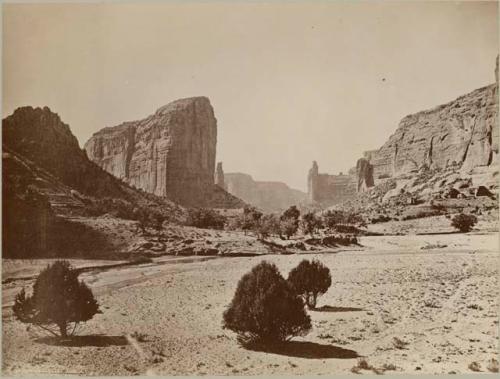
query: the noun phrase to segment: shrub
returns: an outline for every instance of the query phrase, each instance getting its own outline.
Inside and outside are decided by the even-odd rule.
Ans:
[[[287,239],[288,239],[296,233],[298,229],[299,224],[298,220],[292,219],[285,219],[280,221],[280,234],[281,234],[285,235]]]
[[[323,214],[323,218],[325,226],[329,228],[333,228],[339,225],[355,225],[366,226],[365,221],[362,216],[357,213],[339,210],[329,210]]]
[[[262,215],[257,225],[256,230],[259,236],[259,238],[264,239],[270,235],[281,235],[280,223],[278,217],[272,214]]]
[[[288,239],[297,232],[299,226],[299,222],[300,212],[296,206],[290,206],[280,217],[280,226],[281,234],[284,234]]]
[[[295,336],[307,334],[311,328],[311,321],[304,308],[304,304],[301,298],[296,295],[288,283],[281,275],[274,264],[263,261],[240,279],[235,294],[229,307],[223,314],[223,326],[237,333],[239,342],[243,344],[254,343],[273,343],[290,339]]]
[[[291,270],[288,277],[288,281],[296,293],[303,298],[305,302],[310,309],[314,309],[316,306],[318,296],[324,294],[331,285],[331,277],[330,270],[318,260],[309,261],[304,259],[298,266]]]
[[[48,266],[38,276],[33,287],[33,296],[26,296],[24,289],[16,296],[13,311],[16,318],[22,322],[32,324],[57,336],[57,328],[61,337],[66,337],[71,323],[74,323],[71,336],[76,329],[78,323],[90,320],[95,314],[100,313],[99,306],[91,291],[84,282],[78,280],[78,272],[66,261],[58,261]]]
[[[467,214],[460,213],[452,218],[452,220],[451,225],[455,228],[459,230],[461,232],[466,232],[464,233],[471,231],[473,227],[477,222],[478,221],[476,216]]]
[[[392,218],[388,216],[384,215],[379,215],[379,216],[372,219],[371,218],[371,223],[373,224],[380,223],[384,223],[392,220]]]
[[[313,235],[317,230],[322,228],[323,226],[322,220],[321,218],[316,216],[313,212],[308,212],[310,213],[307,213],[302,216],[301,225],[303,230],[305,234],[309,234]]]
[[[219,214],[215,211],[211,209],[197,208],[192,208],[188,210],[188,214],[187,219],[185,225],[208,229],[223,229],[226,222],[227,221],[225,216]]]

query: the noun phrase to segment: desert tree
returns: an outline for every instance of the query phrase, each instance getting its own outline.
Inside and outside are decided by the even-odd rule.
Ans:
[[[254,343],[270,344],[288,340],[295,336],[307,334],[311,328],[311,321],[304,308],[303,300],[295,294],[288,282],[284,279],[275,265],[267,262],[263,261],[240,279],[234,296],[228,308],[223,315],[223,326],[237,333],[239,342],[243,344]]]
[[[273,214],[266,214],[261,217],[257,225],[256,230],[258,234],[260,239],[264,239],[272,235],[281,235],[280,223],[278,217]]]
[[[451,225],[455,228],[464,233],[471,231],[473,227],[477,222],[478,221],[476,216],[468,214],[460,213],[452,218]]]
[[[17,294],[13,308],[14,315],[21,322],[31,324],[49,332],[54,335],[64,337],[73,335],[79,323],[89,321],[95,314],[100,313],[99,306],[90,289],[84,282],[78,280],[79,273],[66,261],[56,261],[41,271],[34,284],[32,296],[26,295],[24,288]]]
[[[261,218],[264,214],[258,210],[254,207],[249,206],[245,206],[241,218],[242,218],[240,223],[241,227],[245,233],[248,231],[253,231],[258,233],[258,229]]]
[[[297,232],[299,226],[299,222],[300,212],[296,206],[290,206],[287,210],[286,209],[280,217],[280,226],[281,234],[285,235],[287,239],[288,239]]]
[[[302,229],[305,235],[306,234],[314,235],[316,231],[317,231],[323,227],[323,223],[321,217],[317,216],[312,212],[308,212],[308,213],[303,214],[301,220],[301,225]]]
[[[299,265],[291,270],[287,279],[296,294],[302,297],[309,308],[313,310],[316,306],[318,297],[326,292],[331,285],[331,277],[330,270],[318,260],[307,261],[309,260],[302,260]]]

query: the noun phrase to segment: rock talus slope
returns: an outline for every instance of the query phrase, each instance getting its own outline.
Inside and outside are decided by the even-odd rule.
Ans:
[[[118,126],[105,128],[94,134],[84,146],[89,158],[110,173],[136,187],[159,196],[166,196],[184,205],[191,206],[203,205],[213,192],[217,133],[217,122],[209,99],[205,97],[194,97],[175,101],[158,109],[154,114],[142,120],[124,123]]]

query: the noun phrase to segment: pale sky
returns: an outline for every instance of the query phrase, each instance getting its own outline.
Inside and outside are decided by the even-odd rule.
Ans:
[[[146,117],[163,105],[180,98],[203,95],[209,97],[218,120],[217,160],[223,162],[225,172],[245,172],[260,180],[283,181],[295,188],[305,190],[307,170],[316,159],[322,172],[346,172],[366,150],[379,148],[396,129],[400,119],[408,114],[436,106],[494,81],[494,63],[498,48],[498,2],[414,2],[255,2],[190,2],[26,5],[3,4],[3,83],[2,110],[4,118],[20,105],[48,106],[68,124],[82,146],[92,134],[104,127]]]

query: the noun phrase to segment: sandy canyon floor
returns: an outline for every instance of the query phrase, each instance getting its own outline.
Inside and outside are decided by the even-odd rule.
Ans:
[[[299,255],[270,255],[262,257],[202,258],[161,258],[150,264],[86,272],[80,276],[91,286],[99,301],[103,312],[86,324],[78,337],[61,345],[50,338],[38,336],[24,324],[14,320],[10,308],[14,294],[23,286],[31,286],[31,281],[13,281],[3,285],[3,373],[9,375],[46,374],[129,375],[153,374],[182,375],[336,374],[350,373],[362,357],[374,368],[391,367],[402,373],[471,373],[470,365],[475,361],[481,371],[488,372],[488,362],[498,354],[498,233],[481,234],[453,234],[414,236],[361,237],[362,251]],[[332,287],[320,299],[317,311],[310,311],[314,329],[307,336],[293,339],[287,346],[266,351],[253,351],[242,348],[231,331],[221,329],[222,313],[231,300],[240,277],[263,259],[276,263],[284,276],[303,259],[315,257],[331,269]],[[362,369],[360,373],[374,373]]]

